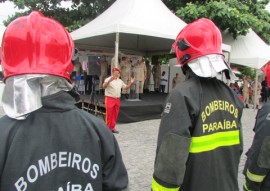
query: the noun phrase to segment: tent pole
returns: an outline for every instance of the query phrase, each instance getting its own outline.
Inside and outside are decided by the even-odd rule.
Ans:
[[[115,62],[115,66],[113,67],[118,67],[118,63],[119,65],[118,60],[119,46],[119,32],[116,33],[115,49],[115,56],[114,54]]]
[[[230,58],[230,56],[231,52],[228,52],[228,58],[227,62],[229,66],[230,67],[231,67]],[[230,82],[227,78],[226,80],[226,83],[229,87],[230,83]],[[224,74],[221,76],[224,77]]]
[[[257,95],[258,81],[258,70],[256,69],[255,85],[254,94],[254,110],[256,110],[256,105]]]

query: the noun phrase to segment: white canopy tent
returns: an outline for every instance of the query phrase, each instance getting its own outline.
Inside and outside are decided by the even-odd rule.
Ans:
[[[5,29],[6,28],[0,28],[0,48],[2,44],[2,39]]]
[[[167,54],[170,52],[172,45],[178,34],[187,24],[169,10],[161,0],[117,0],[115,3],[99,16],[87,24],[71,33],[73,39],[77,48],[93,51],[115,51],[114,54],[117,58],[119,48],[124,54],[145,55],[156,55]],[[231,49],[230,45],[222,44],[222,50],[229,53]]]
[[[81,48],[108,49],[115,49],[115,41],[119,44],[119,48],[123,51],[135,51],[139,54],[144,55],[150,55],[168,53],[174,40],[179,32],[186,24],[180,18],[175,15],[165,6],[161,0],[117,0],[116,2],[98,17],[84,26],[72,32],[71,35],[77,47]]]
[[[230,62],[233,63],[246,66],[257,69],[259,69],[266,64],[270,59],[270,46],[265,43],[251,28],[246,36],[240,36],[236,38],[238,39],[233,39],[232,35],[227,32],[223,32],[223,42],[231,46]]]
[[[125,52],[132,52],[139,55],[152,55],[165,54],[170,52],[171,46],[181,29],[186,26],[186,23],[170,11],[161,0],[117,0],[115,3],[99,16],[84,26],[72,32],[71,35],[75,43],[78,48],[101,50],[117,50],[116,55],[118,52],[118,45],[121,50]],[[223,45],[223,50],[230,52],[230,47],[227,45]]]
[[[1,50],[2,43],[2,39],[6,28],[2,27],[0,27],[0,63],[1,65],[1,58],[2,60],[1,56],[2,48]],[[0,71],[2,71],[2,67],[0,66]]]

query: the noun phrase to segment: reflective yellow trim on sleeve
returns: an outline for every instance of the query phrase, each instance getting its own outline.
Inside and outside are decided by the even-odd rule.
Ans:
[[[154,178],[152,178],[152,191],[179,191],[180,187],[176,188],[168,188],[164,187],[156,182]]]
[[[246,181],[244,184],[244,188],[248,191],[253,191],[251,190],[249,190],[249,189],[246,184]]]
[[[247,171],[247,175],[248,179],[254,182],[258,182],[259,183],[263,181],[266,176],[258,175],[251,173],[248,169]]]
[[[219,132],[209,135],[207,135],[199,137],[192,137],[192,140],[190,148],[190,153],[197,153],[214,150],[215,149],[219,147],[226,146],[230,146],[240,144],[240,141],[239,130],[237,130],[233,131]]]

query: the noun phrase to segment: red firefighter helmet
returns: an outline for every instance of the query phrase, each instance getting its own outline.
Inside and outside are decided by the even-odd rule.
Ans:
[[[27,74],[49,74],[64,77],[70,81],[70,75],[73,69],[73,66],[71,61],[74,48],[74,44],[69,34],[61,24],[51,18],[45,17],[38,11],[34,11],[29,15],[18,18],[9,24],[3,36],[2,45],[2,63],[4,75],[4,81],[11,76]]]
[[[211,20],[205,18],[201,18],[189,24],[184,28],[180,32],[177,37],[173,45],[174,50],[176,54],[178,63],[182,66],[186,64],[192,60],[199,57],[211,54],[219,54],[223,55],[221,45],[222,47],[222,39],[220,31],[216,26]]]

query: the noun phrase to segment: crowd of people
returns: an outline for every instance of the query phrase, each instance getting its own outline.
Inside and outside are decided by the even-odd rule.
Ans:
[[[74,49],[74,43],[66,29],[54,19],[43,16],[40,12],[34,11],[27,16],[20,17],[9,24],[3,37],[2,62],[5,86],[2,103],[6,115],[0,119],[0,191],[7,191],[44,191],[51,190],[64,191],[87,190],[104,191],[123,190],[128,187],[128,173],[122,158],[121,151],[113,133],[117,133],[115,126],[119,109],[121,93],[126,94],[133,83],[137,83],[137,91],[141,96],[148,71],[142,57],[138,58],[134,66],[139,73],[129,73],[128,57],[119,58],[119,66],[112,60],[110,74],[106,73],[106,60],[104,56],[96,65],[105,68],[101,69],[99,88],[105,89],[106,108],[111,116],[105,122],[75,106],[73,83],[71,77],[74,65],[71,61]],[[160,122],[151,188],[154,191],[239,191],[237,178],[240,159],[243,149],[242,128],[241,119],[244,107],[249,105],[250,85],[255,98],[263,93],[261,101],[267,102],[267,85],[266,81],[250,83],[249,77],[245,77],[242,89],[236,83],[229,86],[216,77],[223,71],[227,78],[231,78],[231,70],[225,61],[221,47],[222,39],[220,31],[211,20],[202,18],[187,25],[180,31],[173,45],[174,52],[186,78],[181,84],[177,73],[173,80],[174,87],[166,99]],[[247,179],[242,188],[246,191],[270,191],[270,102],[267,103],[258,112],[254,129],[255,135],[252,145],[247,154],[247,159],[243,173]],[[158,62],[152,69],[156,92],[161,88],[164,93],[164,82],[168,81],[165,71],[161,73]],[[86,80],[90,74],[87,68],[87,60],[83,60],[83,68]],[[244,93],[243,98],[246,105],[241,101],[240,93]],[[258,100],[254,100],[254,104],[258,105]]]
[[[120,106],[120,100],[131,100],[134,98],[138,98],[139,100],[143,100],[143,93],[150,92],[150,85],[151,77],[153,77],[154,83],[154,91],[156,92],[167,93],[166,87],[169,83],[168,80],[168,76],[165,71],[161,71],[161,67],[159,63],[153,64],[153,67],[151,67],[150,61],[141,56],[133,57],[133,62],[130,55],[118,54],[118,64],[113,56],[111,59],[110,64],[107,60],[107,56],[103,55],[94,59],[88,59],[86,54],[82,53],[81,57],[74,58],[73,63],[74,67],[73,72],[74,83],[78,91],[78,93],[83,80],[85,90],[83,92],[90,94],[97,92],[104,95],[104,101],[106,113],[105,116],[105,121],[107,125],[113,133],[120,133],[115,127],[119,112]],[[181,82],[178,72],[172,80],[173,89]],[[99,68],[94,75],[90,65]],[[99,88],[96,90],[96,85]],[[132,93],[130,91],[133,87]]]
[[[255,106],[255,109],[258,109],[260,105],[261,101],[263,103],[267,102],[268,98],[270,95],[270,90],[267,81],[267,77],[265,76],[261,78],[262,79],[257,81],[256,79],[251,80],[251,78],[247,76],[245,76],[239,85],[239,82],[231,83],[230,82],[230,86],[234,91],[242,100],[244,103],[246,108],[250,108],[250,105],[254,106]]]
[[[99,56],[90,63],[86,55],[82,54],[83,56],[78,57],[73,61],[74,67],[73,76],[76,85],[79,85],[81,80],[83,82],[85,87],[84,90],[87,94],[91,93],[93,89],[99,93],[104,95],[104,91],[103,84],[105,79],[112,74],[112,68],[120,68],[120,79],[126,84],[130,83],[131,77],[135,77],[136,81],[134,84],[134,90],[140,100],[144,99],[143,98],[143,93],[153,91],[159,93],[168,93],[167,89],[170,83],[168,80],[168,75],[165,71],[161,71],[161,66],[159,62],[153,63],[141,56],[133,57],[129,55],[119,54],[118,64],[112,56],[110,64],[108,61],[108,56],[104,55]],[[171,80],[172,85],[172,89],[181,82],[181,79],[178,72],[175,77]],[[121,95],[123,98],[128,99],[130,98],[130,89],[123,89]],[[91,74],[89,65],[96,66],[98,69],[96,74]],[[99,82],[98,89],[95,88],[95,81]],[[153,84],[151,83],[153,78]]]

